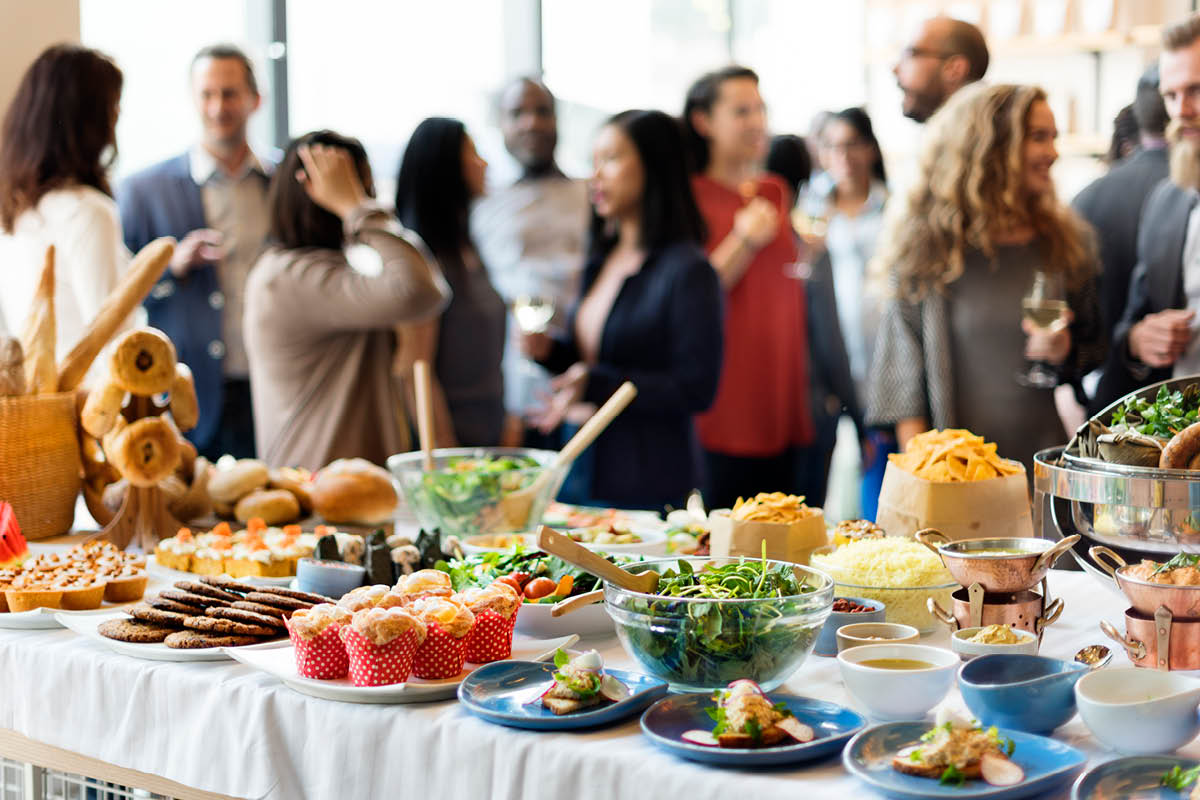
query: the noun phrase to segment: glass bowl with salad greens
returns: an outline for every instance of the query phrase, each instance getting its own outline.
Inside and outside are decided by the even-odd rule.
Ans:
[[[532,529],[560,487],[566,472],[560,468],[533,498],[526,525],[514,525],[503,510],[503,498],[528,487],[546,470],[551,470],[557,452],[522,448],[448,448],[435,450],[433,454],[434,470],[425,473],[421,451],[393,455],[387,460],[388,468],[399,483],[406,501],[423,529],[440,529],[443,536],[453,535],[461,538],[481,534],[509,533]]]
[[[604,582],[605,605],[625,649],[647,672],[669,682],[673,691],[712,691],[738,679],[751,679],[768,691],[779,686],[798,669],[812,651],[822,625],[832,610],[834,583],[831,577],[813,568],[774,560],[724,557],[680,557],[632,564],[625,568],[633,573],[654,569],[661,577],[655,594],[632,592]]]

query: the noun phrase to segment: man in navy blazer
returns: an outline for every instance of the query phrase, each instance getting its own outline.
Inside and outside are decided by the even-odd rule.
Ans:
[[[239,457],[253,457],[255,443],[248,368],[242,336],[242,298],[246,277],[265,245],[268,227],[267,192],[270,173],[247,144],[247,123],[261,102],[251,62],[243,52],[232,45],[215,45],[202,49],[192,61],[191,87],[202,124],[202,141],[189,151],[133,175],[120,186],[117,195],[126,245],[135,252],[157,237],[173,236],[179,243],[171,263],[145,301],[150,325],[161,329],[174,341],[179,357],[194,373],[200,411],[199,424],[188,434],[201,453],[213,459],[227,452]]]

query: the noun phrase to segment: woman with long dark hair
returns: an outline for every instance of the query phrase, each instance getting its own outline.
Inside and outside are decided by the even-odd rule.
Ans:
[[[25,73],[0,127],[0,255],[4,289],[0,293],[0,314],[16,332],[23,326],[37,285],[47,247],[55,245],[55,298],[57,353],[59,359],[74,346],[129,262],[107,173],[116,153],[116,125],[123,82],[122,73],[110,58],[94,50],[74,45],[55,45],[42,52]]]
[[[271,245],[251,270],[246,289],[245,334],[259,456],[273,466],[294,465],[316,469],[339,457],[362,457],[381,465],[389,455],[410,449],[408,429],[403,420],[403,399],[391,371],[396,352],[395,327],[436,314],[449,293],[435,263],[417,238],[399,228],[392,215],[373,202],[374,185],[365,149],[357,140],[319,130],[293,140],[273,176],[268,196]],[[344,250],[348,244],[367,245],[379,255],[379,274],[365,274],[351,267]]]
[[[805,284],[796,277],[797,243],[790,224],[791,192],[781,178],[761,171],[767,150],[766,113],[755,72],[745,67],[733,66],[703,76],[689,88],[683,114],[695,171],[691,186],[708,228],[707,252],[725,290],[724,357],[718,393],[710,411],[698,417],[698,429],[709,472],[705,500],[713,507],[730,506],[737,498],[761,491],[782,491],[805,496],[816,506],[823,500],[825,456],[815,445],[815,426],[812,418]]]
[[[595,443],[591,476],[584,491],[588,502],[621,507],[659,509],[668,504],[680,507],[689,491],[700,483],[703,465],[692,417],[709,406],[716,390],[722,351],[720,288],[718,278],[701,249],[705,227],[690,190],[680,127],[676,119],[658,111],[631,110],[613,116],[598,132],[594,146],[594,167],[590,186],[593,214],[581,296],[560,339],[538,334],[523,336],[523,350],[556,374],[554,395],[536,422],[545,430],[551,430],[576,410],[581,418],[608,398],[625,379],[633,382],[639,391],[635,400]]]
[[[436,257],[454,295],[438,319],[402,329],[399,371],[408,384],[410,402],[415,402],[411,377],[412,364],[421,359],[431,364],[435,443],[438,447],[499,445],[504,434],[505,420],[501,366],[506,328],[506,306],[491,283],[469,231],[470,202],[484,193],[487,162],[480,157],[463,124],[457,120],[437,117],[424,120],[414,131],[405,150],[397,179],[395,206],[399,219],[423,238]]]

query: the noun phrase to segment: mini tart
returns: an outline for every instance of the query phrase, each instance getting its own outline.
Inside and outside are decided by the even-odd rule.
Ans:
[[[91,585],[73,585],[62,589],[61,607],[65,610],[92,610],[100,607],[104,599],[108,584],[102,581]]]
[[[61,609],[63,591],[59,589],[29,588],[19,589],[10,588],[5,591],[7,603],[10,611],[16,613],[43,608]]]
[[[109,578],[105,586],[103,600],[113,603],[122,603],[136,601],[142,598],[149,580],[149,576],[143,572],[131,575],[125,575]]]

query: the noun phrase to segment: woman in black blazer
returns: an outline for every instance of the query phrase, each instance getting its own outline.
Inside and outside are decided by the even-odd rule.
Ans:
[[[555,373],[554,392],[533,422],[548,432],[564,420],[577,421],[609,397],[625,379],[634,382],[639,396],[593,445],[589,503],[621,507],[661,509],[665,505],[681,506],[688,492],[702,483],[700,452],[691,417],[709,407],[717,389],[722,353],[722,314],[719,282],[703,251],[704,225],[690,190],[681,129],[675,119],[659,111],[626,111],[611,118],[597,134],[591,183],[593,218],[581,297],[569,317],[567,330],[554,339],[544,334],[527,334],[521,342],[526,353]]]

